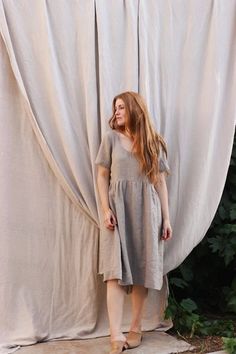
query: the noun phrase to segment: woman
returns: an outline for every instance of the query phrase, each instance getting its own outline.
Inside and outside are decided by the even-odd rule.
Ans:
[[[107,284],[107,304],[110,327],[111,343],[111,349],[110,354],[120,354],[124,349],[137,347],[141,343],[142,335],[141,328],[142,312],[148,288],[161,289],[163,280],[163,242],[171,238],[172,234],[169,216],[168,195],[165,178],[170,173],[166,158],[167,154],[166,144],[160,135],[156,133],[150,121],[149,115],[144,101],[140,95],[134,92],[125,92],[116,96],[113,101],[113,114],[109,122],[111,129],[104,136],[95,162],[98,166],[97,184],[104,218],[104,225],[101,225],[100,254],[99,270]],[[129,292],[131,287],[132,319],[127,339],[121,331],[122,315],[125,291]]]

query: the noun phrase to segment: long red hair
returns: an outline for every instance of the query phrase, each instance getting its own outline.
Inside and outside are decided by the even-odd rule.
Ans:
[[[167,149],[166,144],[162,136],[156,132],[151,122],[147,107],[143,98],[138,93],[129,91],[119,94],[114,97],[112,106],[113,114],[109,121],[109,124],[112,129],[122,132],[127,128],[133,141],[133,145],[132,149],[140,163],[141,170],[149,179],[151,183],[155,185],[158,184],[159,178],[159,165],[158,160],[160,153],[160,149],[162,148],[167,158]],[[124,101],[127,117],[127,121],[125,127],[119,127],[116,121],[115,108],[116,100],[120,98]]]

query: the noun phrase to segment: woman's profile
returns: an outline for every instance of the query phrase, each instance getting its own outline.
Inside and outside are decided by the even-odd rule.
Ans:
[[[172,237],[172,230],[170,224],[167,187],[165,178],[169,173],[166,144],[160,134],[156,132],[151,122],[146,105],[142,97],[137,93],[129,91],[117,95],[113,100],[113,113],[109,123],[111,129],[103,136],[95,163],[98,165],[97,184],[103,215],[103,220],[101,227],[99,273],[103,274],[103,279],[107,284],[107,305],[110,329],[111,350],[109,354],[120,354],[124,349],[137,347],[141,343],[142,335],[142,330],[141,326],[143,309],[148,289],[161,289],[163,281],[163,243]],[[121,328],[124,298],[125,292],[131,292],[132,310],[132,319],[127,337],[123,334]]]

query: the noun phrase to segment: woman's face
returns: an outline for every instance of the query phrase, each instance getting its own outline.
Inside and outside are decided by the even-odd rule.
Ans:
[[[115,115],[117,124],[119,127],[123,127],[127,121],[127,116],[124,101],[120,98],[118,98],[115,103]]]

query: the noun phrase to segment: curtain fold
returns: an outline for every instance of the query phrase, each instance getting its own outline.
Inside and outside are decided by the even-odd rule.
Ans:
[[[169,193],[170,213],[174,238],[166,244],[164,262],[165,274],[179,265],[203,237],[211,222],[221,197],[230,160],[235,126],[236,59],[236,2],[230,0],[223,5],[220,1],[127,0],[49,1],[39,0],[31,7],[29,0],[0,0],[1,57],[0,68],[1,131],[0,146],[2,168],[0,172],[0,199],[3,207],[0,213],[1,246],[0,251],[0,345],[5,346],[30,344],[40,340],[59,338],[89,338],[108,334],[105,294],[105,286],[97,275],[99,233],[98,224],[100,210],[96,186],[96,171],[94,163],[102,135],[108,128],[112,99],[117,93],[127,90],[139,91],[146,99],[154,124],[167,142],[171,174],[167,180]],[[167,296],[167,282],[161,292],[150,291],[144,317],[144,329],[160,327]],[[126,297],[123,328],[127,330],[131,311],[128,297]]]
[[[235,108],[234,104],[236,88],[236,72],[235,67],[236,51],[235,47],[236,21],[236,3],[232,1],[226,2],[223,7],[221,1],[159,1],[151,0],[147,2],[143,0],[140,4],[140,22],[139,26],[140,56],[140,91],[147,100],[157,128],[165,138],[169,149],[169,158],[172,174],[167,180],[169,193],[170,212],[173,228],[173,240],[165,246],[164,269],[165,274],[180,265],[183,260],[202,239],[210,225],[218,206],[223,190],[229,165],[233,142],[235,126]]]
[[[90,97],[90,92],[96,92],[95,40],[91,25],[94,25],[94,5],[92,0],[85,4],[80,2],[74,19],[74,28],[68,25],[66,31],[59,32],[61,20],[68,18],[73,14],[73,3],[57,2],[57,12],[53,11],[55,3],[42,1],[35,3],[34,12],[36,16],[33,16],[26,0],[16,4],[1,2],[1,17],[2,35],[7,48],[11,63],[17,82],[26,101],[26,106],[29,111],[29,118],[38,140],[51,167],[73,202],[78,205],[91,221],[97,224],[97,217],[95,195],[90,191],[94,189],[91,159],[97,154],[94,148],[95,134],[98,130],[96,97]],[[9,21],[9,16],[16,16],[20,19],[17,23]],[[73,51],[73,55],[69,61],[68,53]],[[84,85],[89,74],[89,85]],[[89,99],[93,100],[91,104],[84,105]],[[83,48],[78,54],[74,55],[79,48]],[[89,48],[84,52],[85,42]],[[24,22],[27,16],[30,22]],[[90,116],[90,120],[85,120],[86,116]],[[79,167],[83,165],[83,172]],[[90,54],[89,59],[87,55],[89,50]],[[77,153],[82,150],[82,154]]]

